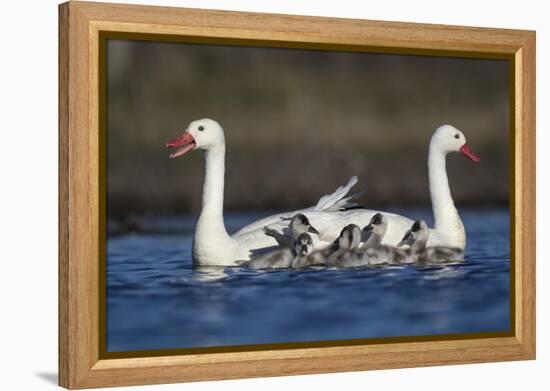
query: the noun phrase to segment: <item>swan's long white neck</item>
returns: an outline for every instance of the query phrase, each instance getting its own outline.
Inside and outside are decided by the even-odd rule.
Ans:
[[[220,143],[205,152],[205,178],[203,188],[202,207],[198,222],[196,227],[193,246],[194,255],[204,254],[217,248],[229,245],[233,240],[228,234],[225,227],[223,215],[224,187],[225,161],[225,147],[224,143]]]
[[[446,153],[437,147],[436,143],[432,140],[430,143],[428,162],[429,178],[429,187],[434,217],[435,229],[446,236],[452,245],[459,247],[465,247],[465,232],[464,227],[457,210],[454,204],[449,186],[446,168]]]
[[[217,224],[224,225],[223,218],[224,183],[225,167],[225,145],[219,145],[205,152],[205,178],[203,187],[202,208],[200,218],[208,218],[208,220],[216,220]]]

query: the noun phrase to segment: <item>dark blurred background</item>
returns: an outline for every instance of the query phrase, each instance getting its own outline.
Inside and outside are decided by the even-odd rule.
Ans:
[[[284,49],[109,40],[107,50],[108,101],[107,105],[108,217],[116,220],[134,216],[199,212],[204,169],[203,152],[195,151],[171,161],[164,141],[179,135],[192,120],[205,117],[216,119],[225,129],[227,147],[225,210],[234,211],[298,208],[314,205],[321,195],[331,192],[354,174],[360,178],[355,190],[367,191],[360,201],[368,207],[387,207],[393,205],[430,206],[426,160],[430,136],[437,126],[448,122],[462,130],[473,150],[481,156],[483,162],[478,165],[455,153],[448,158],[448,174],[455,201],[458,205],[505,206],[508,201],[509,117],[508,65],[506,61]]]

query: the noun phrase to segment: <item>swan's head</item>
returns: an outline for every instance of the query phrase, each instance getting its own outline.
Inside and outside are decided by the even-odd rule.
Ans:
[[[200,119],[190,123],[185,131],[178,137],[167,142],[165,147],[176,148],[176,151],[171,154],[169,158],[175,158],[183,155],[192,150],[197,149],[209,150],[218,145],[224,145],[225,142],[223,129],[215,120],[209,119]]]
[[[424,249],[428,240],[429,234],[429,229],[425,221],[421,220],[416,220],[413,224],[411,228],[407,231],[398,246],[399,247],[407,245],[412,249],[420,251]]]
[[[294,248],[295,254],[300,256],[304,256],[310,253],[313,248],[313,243],[312,239],[310,235],[306,233],[301,233],[303,234],[299,235],[294,244]]]
[[[442,125],[435,130],[430,142],[430,148],[434,147],[445,153],[455,152],[459,152],[474,162],[480,162],[480,157],[475,154],[470,148],[467,142],[466,138],[462,132],[451,125]]]
[[[304,233],[310,233],[319,234],[319,232],[313,227],[308,219],[305,215],[300,213],[293,216],[290,223],[291,230],[294,237],[296,237]]]
[[[363,232],[368,236],[374,234],[380,237],[384,236],[386,232],[388,227],[387,218],[380,213],[376,213],[371,219],[368,225],[363,228]]]
[[[351,250],[356,249],[360,245],[361,239],[361,229],[356,224],[350,224],[343,228],[338,239],[338,248],[341,250]]]

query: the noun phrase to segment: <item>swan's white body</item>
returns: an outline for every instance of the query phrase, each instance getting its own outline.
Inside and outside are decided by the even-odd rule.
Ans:
[[[322,197],[315,207],[270,216],[246,226],[231,236],[226,231],[223,216],[223,205],[225,162],[225,141],[223,129],[217,122],[209,119],[203,119],[192,122],[183,134],[176,139],[168,142],[167,146],[180,148],[171,157],[180,156],[194,149],[204,149],[206,168],[202,202],[202,208],[195,232],[193,244],[193,259],[195,264],[204,265],[232,266],[250,260],[251,251],[277,245],[274,238],[264,233],[263,227],[268,226],[281,232],[289,224],[281,218],[289,218],[298,213],[304,213],[312,224],[320,233],[314,240],[314,249],[323,248],[332,242],[340,233],[343,227],[352,223],[362,227],[368,224],[373,215],[380,211],[363,209],[339,211],[351,198],[346,196],[350,189],[358,181],[355,177],[346,185],[329,195]],[[463,134],[451,126],[445,125],[436,130],[431,140],[428,163],[431,195],[435,221],[435,227],[430,232],[429,245],[445,245],[464,249],[466,242],[464,228],[453,202],[448,184],[445,166],[445,157],[448,152],[458,151],[462,144],[466,145]],[[414,220],[395,214],[382,212],[388,220],[388,228],[382,244],[397,245]],[[440,133],[460,134],[462,143],[457,146],[442,142]]]

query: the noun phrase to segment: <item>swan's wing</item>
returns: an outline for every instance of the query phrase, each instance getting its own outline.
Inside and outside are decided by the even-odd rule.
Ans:
[[[281,247],[277,245],[273,245],[273,246],[266,247],[255,249],[250,250],[250,259],[254,259],[265,255],[274,251],[282,249],[281,248]]]
[[[257,230],[244,231],[240,231],[232,237],[240,241],[265,241],[265,239],[277,244],[282,247],[291,248],[294,242],[294,240],[290,232],[288,221],[283,214],[279,215],[275,215],[276,219],[266,226],[260,226]],[[314,247],[325,245],[322,243],[318,243],[319,241],[316,234],[310,234],[312,238]],[[262,238],[263,235],[266,238]]]
[[[261,219],[242,228],[233,235],[238,236],[257,230],[266,226],[271,226],[279,223],[282,219],[294,216],[299,213],[303,213],[311,211],[318,211],[329,212],[338,211],[355,206],[357,205],[352,200],[362,193],[358,193],[347,197],[346,196],[349,191],[357,182],[357,177],[353,176],[345,186],[341,186],[333,193],[321,197],[316,206],[294,211],[291,211],[274,215]],[[288,221],[284,223],[288,226]]]
[[[353,209],[349,210],[329,212],[325,211],[305,210],[301,211],[309,220],[312,226],[319,230],[319,235],[311,235],[314,242],[314,249],[318,250],[326,247],[332,243],[339,235],[342,229],[349,224],[356,224],[361,228],[365,227],[376,213],[383,213],[388,220],[388,229],[382,241],[384,245],[396,246],[402,239],[406,231],[410,228],[414,221],[406,217],[392,213],[377,210],[361,209]],[[283,235],[288,226],[288,221],[280,219],[287,214],[272,216],[271,220],[264,219],[264,221],[271,221],[267,228]],[[246,237],[254,237],[255,241],[261,239],[257,236],[262,236],[275,242],[273,238],[266,235],[261,226],[249,232],[237,233],[234,237],[238,239]],[[437,233],[434,233],[434,239],[438,238]]]
[[[349,224],[357,224],[361,229],[368,225],[372,216],[377,213],[383,213],[388,220],[388,229],[382,241],[382,244],[395,246],[402,239],[404,234],[410,227],[414,223],[411,219],[395,214],[382,211],[366,209],[354,209],[344,211],[328,213],[324,211],[319,212],[313,211],[304,213],[315,228],[320,232],[319,239],[324,242],[332,242],[337,238],[344,227]]]
[[[358,205],[356,203],[352,203],[351,200],[357,197],[360,193],[346,197],[345,197],[352,187],[356,184],[358,180],[356,176],[352,176],[348,182],[345,186],[340,186],[337,190],[330,194],[325,195],[319,199],[318,204],[312,209],[318,211],[338,211],[351,207]]]
[[[263,229],[259,229],[248,232],[245,232],[239,235],[235,234],[232,237],[239,242],[240,247],[247,250],[249,253],[259,249],[275,246],[279,247],[276,239],[272,236],[266,235]]]
[[[239,230],[232,235],[235,237],[241,236],[247,234],[251,232],[260,230],[264,227],[269,226],[271,227],[274,224],[280,222],[284,218],[290,217],[296,214],[301,213],[305,210],[296,210],[298,211],[288,212],[273,215],[256,221],[252,223],[247,225]],[[286,221],[286,225],[288,225],[288,221]],[[266,235],[263,233],[262,231],[262,235]]]
[[[374,214],[381,213],[388,219],[388,229],[382,240],[382,245],[395,246],[402,240],[404,235],[411,227],[414,222],[414,220],[404,216],[384,211],[364,209],[353,209],[344,211],[327,213],[325,212],[306,212],[304,213],[308,218],[312,225],[320,232],[319,239],[325,242],[331,242],[338,236],[343,227],[349,224],[357,224],[361,229],[367,225]],[[463,248],[452,243],[450,243],[446,233],[440,230],[430,229],[429,238],[427,244],[428,247],[435,246],[454,246],[463,249]]]
[[[356,202],[351,202],[355,199],[366,193],[366,191],[360,191],[360,192],[353,194],[342,199],[338,201],[329,209],[327,210],[331,211],[336,210],[334,211],[339,211],[360,207],[360,205]]]
[[[303,213],[309,220],[312,226],[316,228],[320,233],[319,235],[311,235],[314,243],[314,249],[318,250],[324,248],[332,243],[339,235],[343,227],[349,224],[353,223],[363,227],[368,224],[370,220],[376,211],[362,209],[358,209],[336,212],[316,211],[312,208],[293,212],[278,214],[258,221],[250,225],[245,227],[232,236],[239,241],[252,241],[256,242],[265,239],[271,240],[272,244],[276,242],[272,235],[269,236],[265,234],[263,229],[266,225],[269,229],[283,235],[288,227],[288,221],[285,219],[298,213]]]
[[[318,250],[323,249],[330,245],[339,235],[342,229],[349,224],[355,224],[362,228],[369,223],[374,214],[381,213],[385,215],[388,221],[388,229],[382,240],[382,244],[395,247],[401,240],[414,221],[407,217],[383,211],[364,209],[360,208],[336,212],[305,210],[275,215],[257,222],[259,228],[248,232],[240,232],[232,236],[244,246],[252,250],[277,245],[276,241],[273,237],[266,235],[262,227],[269,224],[269,228],[283,235],[289,221],[285,221],[280,218],[291,216],[297,213],[304,213],[311,223],[320,233],[319,235],[311,235],[313,240],[313,249]],[[449,246],[448,241],[443,232],[431,229],[427,246]]]

